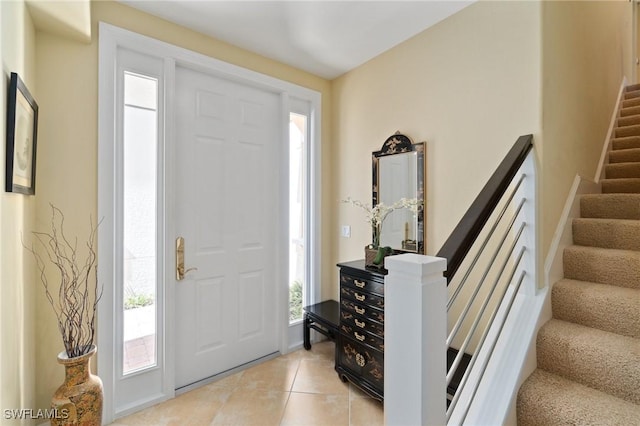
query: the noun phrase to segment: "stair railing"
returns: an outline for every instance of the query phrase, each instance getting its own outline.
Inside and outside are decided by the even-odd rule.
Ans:
[[[421,321],[423,347],[416,346],[411,352],[423,351],[422,360],[412,365],[401,365],[395,361],[406,357],[400,348],[385,348],[385,401],[407,401],[406,392],[397,398],[387,392],[387,378],[392,375],[389,391],[408,385],[422,394],[421,410],[410,406],[403,407],[402,413],[416,413],[409,418],[396,409],[385,413],[388,424],[407,422],[461,424],[474,421],[473,412],[469,414],[474,401],[481,391],[483,380],[490,378],[488,366],[517,295],[521,292],[535,294],[537,269],[536,222],[536,171],[532,135],[524,135],[517,140],[441,248],[436,257],[403,255],[388,258],[385,298],[385,341],[401,342],[399,338],[412,323],[400,323],[407,310],[416,310],[411,315]],[[440,336],[439,331],[428,329],[431,323],[448,324],[448,332]],[[402,300],[400,295],[412,286],[420,290]],[[435,265],[443,265],[446,258],[446,271],[434,272]],[[441,362],[446,362],[446,373],[440,378]],[[433,351],[441,346],[446,353],[435,356]],[[442,407],[443,411],[433,415],[434,407]],[[422,377],[416,379],[415,371],[423,371]],[[445,393],[442,384],[446,384],[447,398],[440,397]],[[424,302],[418,305],[412,301],[421,298]],[[436,276],[441,273],[446,279],[437,280]]]
[[[446,340],[447,347],[454,347],[458,352],[448,366],[446,377],[447,388],[452,391],[445,416],[449,424],[464,424],[483,379],[508,315],[524,282],[531,293],[535,292],[537,267],[536,232],[536,177],[532,135],[526,135],[519,138],[503,160],[436,256],[447,258],[447,270],[444,274],[448,282],[450,296],[447,305],[449,324],[453,324]]]

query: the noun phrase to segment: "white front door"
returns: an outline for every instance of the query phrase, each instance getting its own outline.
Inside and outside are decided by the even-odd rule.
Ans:
[[[175,138],[176,143],[175,174],[175,237],[184,237],[185,269],[198,268],[185,273],[184,279],[175,281],[175,384],[178,389],[277,351],[279,347],[278,286],[276,282],[278,212],[280,202],[279,159],[282,155],[282,108],[279,94],[182,67],[176,68]]]
[[[317,92],[100,22],[98,215],[101,219],[98,242],[99,282],[106,284],[98,308],[98,370],[104,385],[104,423],[175,396],[175,390],[256,359],[295,346],[302,333],[287,334],[288,145],[288,116],[297,101],[307,102],[310,128],[309,153],[309,215],[310,303],[319,300],[320,265],[320,122],[321,98]],[[129,352],[125,308],[128,273],[139,282],[142,277],[124,264],[132,258],[124,243],[129,233],[154,248],[156,268],[149,268],[155,291],[152,310],[147,306],[136,312],[151,311],[143,325],[135,321],[136,330],[147,333],[135,338],[145,345]],[[147,215],[137,217],[138,222],[127,221],[125,183],[137,184],[142,164],[126,150],[140,148],[143,141],[149,150],[138,152],[146,163],[155,164],[155,176],[149,177],[157,197],[146,197],[147,205],[135,212],[155,213],[155,235],[146,231],[153,225]],[[133,93],[140,95],[155,93],[155,110],[145,103],[127,102],[126,76],[153,80],[155,90]],[[129,105],[155,112],[155,144],[147,140],[150,132],[134,113],[129,121],[124,111]],[[175,276],[175,241],[180,235],[185,241],[185,268],[196,268],[178,282]],[[135,123],[143,138],[137,133],[128,138],[126,125]],[[147,327],[148,323],[155,325],[155,339],[149,339]]]

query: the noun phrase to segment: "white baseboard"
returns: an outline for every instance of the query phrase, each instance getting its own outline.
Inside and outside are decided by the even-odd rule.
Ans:
[[[614,108],[605,140],[603,146],[599,163],[594,179],[594,181],[599,182],[604,178],[604,165],[608,163],[608,154],[610,150],[614,131],[621,106],[621,102],[624,94],[625,88],[628,84],[626,76],[624,76],[622,81]]]
[[[580,218],[580,199],[583,194],[601,193],[601,185],[597,183],[576,175],[566,201],[551,244],[547,257],[545,261],[544,270],[545,287],[552,287],[554,283],[560,280],[564,277],[563,264],[563,253],[565,248],[573,244],[572,222],[574,218]]]

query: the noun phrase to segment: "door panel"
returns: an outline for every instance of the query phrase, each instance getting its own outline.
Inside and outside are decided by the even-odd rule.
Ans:
[[[224,280],[221,278],[212,278],[214,279],[200,280],[196,281],[197,294],[196,298],[197,302],[197,315],[196,324],[206,325],[206,327],[198,327],[196,341],[197,345],[196,352],[199,353],[219,347],[223,344],[223,319],[221,314],[223,310],[222,302],[223,300],[222,291],[224,287]]]
[[[279,95],[184,68],[178,68],[176,74],[176,135],[177,139],[176,166],[177,185],[176,234],[185,238],[185,268],[197,268],[176,284],[176,388],[182,387],[267,355],[278,350],[277,295],[275,276],[279,190],[277,179],[281,105]]]

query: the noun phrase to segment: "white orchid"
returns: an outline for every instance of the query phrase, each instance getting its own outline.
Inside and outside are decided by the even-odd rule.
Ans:
[[[374,206],[360,202],[362,201],[352,199],[351,197],[348,197],[341,202],[351,204],[364,210],[366,214],[365,219],[367,223],[369,223],[373,230],[373,244],[374,248],[378,248],[383,223],[386,217],[393,211],[401,209],[409,209],[414,215],[416,215],[423,201],[416,198],[402,198],[391,205],[387,205],[383,203],[379,203]]]

